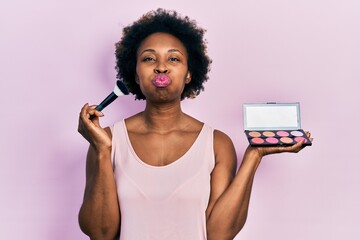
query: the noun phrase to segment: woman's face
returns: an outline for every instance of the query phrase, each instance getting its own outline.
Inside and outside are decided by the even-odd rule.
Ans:
[[[179,39],[168,33],[154,33],[145,38],[138,49],[137,54],[136,77],[136,81],[139,85],[142,92],[145,96],[147,100],[158,101],[165,101],[180,100],[185,84],[189,83],[191,79],[191,76],[188,70],[187,56],[187,52],[185,47]]]

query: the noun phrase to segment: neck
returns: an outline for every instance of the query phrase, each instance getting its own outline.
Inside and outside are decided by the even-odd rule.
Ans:
[[[166,132],[178,128],[185,115],[181,109],[181,105],[178,103],[159,104],[155,104],[147,102],[145,109],[143,113],[145,123],[149,129],[152,129],[156,131]]]

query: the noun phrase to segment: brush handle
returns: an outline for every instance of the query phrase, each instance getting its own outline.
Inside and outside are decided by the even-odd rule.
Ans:
[[[111,103],[118,97],[118,96],[113,92],[107,96],[95,109],[99,111],[101,111]]]
[[[129,92],[125,85],[122,81],[118,80],[114,88],[113,92],[110,93],[95,109],[99,111],[101,111],[111,103],[119,96],[124,95],[128,95],[129,93]],[[90,119],[94,118],[94,115],[90,117]]]

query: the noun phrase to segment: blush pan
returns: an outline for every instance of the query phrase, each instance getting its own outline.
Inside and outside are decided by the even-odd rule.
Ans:
[[[286,137],[282,137],[281,139],[280,137],[280,141],[285,144],[289,144],[293,143],[294,140],[292,138]]]
[[[265,139],[267,143],[274,144],[276,144],[280,141],[276,138],[272,137],[269,137]]]
[[[303,132],[299,131],[292,131],[289,133],[293,136],[300,137],[304,135]]]
[[[252,131],[251,133],[250,131],[248,135],[254,138],[260,137],[261,135],[261,133],[260,132]]]
[[[255,146],[267,147],[270,146],[290,146],[304,140],[304,145],[307,146],[313,145],[307,137],[305,133],[301,128],[300,123],[300,104],[298,103],[251,103],[243,105],[244,115],[244,129],[250,145]]]
[[[297,142],[299,142],[303,140],[304,140],[306,144],[307,140],[308,142],[307,138],[303,137],[296,137],[295,140]]]
[[[289,136],[289,133],[286,131],[277,131],[276,134],[281,137],[285,137]]]
[[[252,142],[255,144],[263,144],[264,142],[265,141],[261,138],[255,137],[251,139],[251,143]]]
[[[271,131],[264,131],[263,134],[264,136],[269,137],[274,137],[275,135],[275,133]]]

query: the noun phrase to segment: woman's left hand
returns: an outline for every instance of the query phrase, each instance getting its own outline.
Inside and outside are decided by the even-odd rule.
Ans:
[[[304,140],[301,141],[291,146],[285,146],[287,147],[282,146],[276,147],[252,147],[250,146],[248,147],[253,149],[251,150],[256,150],[261,157],[272,154],[287,152],[296,153],[302,150],[305,146],[303,146]],[[305,133],[312,143],[313,139],[311,136],[310,132],[306,131]]]

